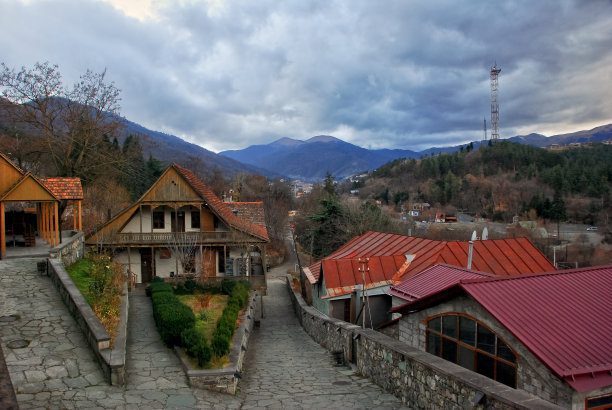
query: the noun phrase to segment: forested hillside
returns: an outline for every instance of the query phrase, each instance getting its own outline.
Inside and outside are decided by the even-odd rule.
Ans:
[[[572,220],[585,223],[607,222],[607,213],[610,209],[610,187],[612,183],[612,146],[599,143],[553,151],[504,141],[475,149],[468,147],[452,154],[443,154],[417,159],[399,159],[384,165],[371,173],[369,177],[343,186],[344,190],[357,189],[361,198],[375,198],[387,204],[407,207],[410,203],[425,202],[450,212],[462,210],[494,219],[509,222],[512,216],[535,212],[537,217],[558,220]]]

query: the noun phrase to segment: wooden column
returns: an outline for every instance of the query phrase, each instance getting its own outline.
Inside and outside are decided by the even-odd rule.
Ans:
[[[73,200],[73,229],[76,230],[77,230],[77,211],[76,207],[77,205],[77,201],[75,200]]]
[[[0,239],[1,243],[0,250],[0,260],[2,255],[6,254],[6,246],[5,229],[6,231],[5,224],[5,206],[3,201],[0,201]]]
[[[42,203],[40,204],[41,208],[41,230],[40,235],[42,240],[48,243],[47,232],[47,214],[46,203]]]
[[[58,202],[54,202],[54,211],[55,231],[55,246],[60,245],[59,232],[61,228],[59,224],[59,206]]]
[[[78,230],[81,231],[82,231],[82,215],[81,200],[79,200],[78,203]]]

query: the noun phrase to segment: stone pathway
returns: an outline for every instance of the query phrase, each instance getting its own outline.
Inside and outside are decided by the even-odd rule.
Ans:
[[[161,343],[152,319],[150,301],[141,289],[131,294],[127,354],[127,384],[126,388],[109,386],[74,320],[70,315],[48,277],[39,275],[36,270],[37,259],[0,260],[0,338],[19,405],[21,409],[38,408],[61,409],[88,408],[139,409],[176,408],[232,409],[331,408],[400,408],[401,402],[345,367],[334,367],[330,354],[304,333],[296,319],[283,281],[273,278],[269,280],[268,296],[264,297],[265,317],[251,339],[238,394],[234,396],[203,390],[191,389],[175,355]],[[276,268],[271,276],[279,276],[287,268]],[[30,341],[27,347],[18,347],[20,340]]]

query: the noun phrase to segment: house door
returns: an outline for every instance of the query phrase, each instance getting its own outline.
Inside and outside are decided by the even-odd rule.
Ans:
[[[171,228],[173,232],[185,232],[185,212],[181,211],[177,211],[179,212],[172,212],[171,215]]]
[[[151,283],[153,274],[152,263],[152,254],[150,248],[140,249],[141,259],[141,283]]]

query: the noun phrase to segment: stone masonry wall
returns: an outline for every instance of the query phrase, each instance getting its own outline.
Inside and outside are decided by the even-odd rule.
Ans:
[[[500,337],[517,353],[518,359],[517,385],[520,389],[566,408],[572,407],[572,395],[574,391],[556,376],[519,341],[480,305],[470,298],[465,296],[459,296],[451,300],[421,311],[413,313],[408,317],[400,318],[400,333],[399,340],[422,351],[426,351],[426,335],[425,320],[431,316],[448,312],[463,313],[477,319]]]
[[[59,258],[64,265],[67,266],[72,264],[84,257],[85,241],[84,233],[81,231],[77,232],[75,231],[62,231],[62,244],[52,249],[49,253],[49,257],[54,259]]]
[[[297,317],[305,331],[316,341],[331,352],[342,352],[346,360],[355,364],[362,375],[369,378],[412,408],[422,409],[455,408],[470,409],[474,408],[485,409],[533,409],[559,409],[560,407],[523,391],[510,388],[486,377],[465,369],[455,364],[429,354],[371,329],[362,329],[358,326],[328,317],[305,303],[300,295],[293,292],[288,276],[287,285]]]

